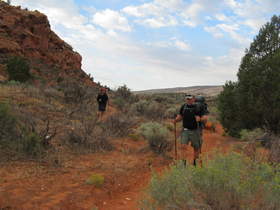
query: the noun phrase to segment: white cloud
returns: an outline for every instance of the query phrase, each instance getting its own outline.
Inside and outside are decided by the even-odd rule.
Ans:
[[[162,16],[164,13],[164,8],[158,5],[153,2],[151,3],[146,3],[142,5],[138,6],[129,6],[122,9],[123,12],[133,16],[139,17],[156,16]]]
[[[226,21],[226,22],[231,20],[224,14],[216,14],[215,16],[217,20],[222,21]]]
[[[174,37],[167,41],[161,41],[146,43],[149,47],[150,46],[157,48],[165,48],[174,49],[172,50],[177,49],[181,51],[190,51],[191,49],[191,45],[185,41],[180,40],[175,37]]]
[[[165,17],[151,18],[140,20],[139,20],[134,21],[140,24],[148,26],[152,28],[158,28],[170,26],[174,26],[178,24],[177,20],[173,17],[171,16],[169,16]]]
[[[240,35],[239,30],[240,32],[240,26],[237,24],[217,24],[216,26],[208,27],[204,27],[204,30],[212,34],[214,37],[219,38],[220,38],[224,37],[226,33],[234,40],[236,41],[243,46],[247,46],[250,43],[251,39],[247,37]]]
[[[179,49],[185,51],[189,51],[191,48],[189,44],[185,42],[177,40],[175,42],[175,46]]]
[[[219,28],[218,30],[218,28],[214,26],[215,27],[204,27],[204,30],[212,34],[214,37],[219,38],[223,37],[224,35],[220,30]]]
[[[126,18],[119,13],[119,12],[108,9],[105,10],[100,12],[98,12],[96,13],[93,18],[93,23],[102,27],[108,30],[118,30],[122,31],[129,32],[131,31],[131,27],[130,27]]]

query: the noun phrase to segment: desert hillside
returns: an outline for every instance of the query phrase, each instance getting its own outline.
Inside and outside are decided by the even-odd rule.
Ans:
[[[8,59],[14,56],[19,56],[25,58],[29,61],[31,67],[31,71],[38,81],[42,81],[51,85],[68,78],[74,78],[85,83],[92,84],[90,77],[81,69],[81,64],[82,58],[80,54],[74,51],[72,47],[55,34],[51,29],[47,16],[38,11],[29,11],[26,9],[22,9],[19,7],[12,6],[0,0],[0,80],[3,81],[7,80],[7,75],[5,72],[5,65],[8,61]]]

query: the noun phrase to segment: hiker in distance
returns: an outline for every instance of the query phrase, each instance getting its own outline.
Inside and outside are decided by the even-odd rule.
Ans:
[[[181,154],[181,158],[183,159],[184,165],[186,165],[187,159],[186,154],[187,156],[187,147],[190,141],[194,151],[193,156],[193,165],[196,166],[197,162],[197,160],[201,154],[202,142],[201,127],[200,129],[199,124],[206,119],[204,115],[203,110],[199,109],[197,105],[195,103],[195,97],[192,95],[186,95],[185,97],[186,103],[181,106],[179,114],[176,117],[174,121],[174,126],[178,122],[182,120],[183,125],[183,129],[181,135],[181,142],[180,146]],[[199,163],[202,164],[202,162]]]
[[[106,88],[102,88],[104,87],[100,88],[100,91],[97,97],[98,107],[98,119],[101,120],[102,120],[102,119],[104,115],[104,113],[106,110],[107,103],[109,106],[109,97],[108,97]]]

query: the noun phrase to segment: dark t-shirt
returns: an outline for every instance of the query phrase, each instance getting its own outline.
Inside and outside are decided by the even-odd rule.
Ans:
[[[179,115],[180,114],[182,116],[183,120],[183,127],[188,129],[193,130],[198,128],[198,124],[196,120],[195,116],[201,116],[201,114],[199,110],[197,108],[195,104],[190,105],[188,104],[184,104],[180,109]]]
[[[105,92],[105,94],[98,94],[97,99],[98,103],[104,105],[106,105],[108,100],[108,96]]]

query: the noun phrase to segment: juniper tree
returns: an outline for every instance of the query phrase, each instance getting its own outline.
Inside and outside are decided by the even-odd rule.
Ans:
[[[270,22],[266,23],[260,30],[259,33],[252,42],[249,49],[246,49],[244,57],[242,59],[237,76],[238,76],[238,80],[236,84],[236,90],[233,94],[235,95],[236,103],[235,101],[237,111],[232,113],[228,110],[231,110],[229,106],[220,107],[221,115],[222,117],[229,116],[234,113],[238,117],[232,118],[232,125],[226,125],[228,130],[232,130],[236,134],[236,126],[251,129],[258,127],[263,127],[275,133],[280,133],[280,16],[273,16]],[[232,100],[232,96],[222,93],[220,97],[223,101],[228,101]],[[224,92],[227,88],[227,87],[226,85]]]

